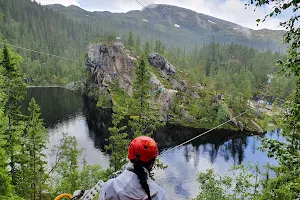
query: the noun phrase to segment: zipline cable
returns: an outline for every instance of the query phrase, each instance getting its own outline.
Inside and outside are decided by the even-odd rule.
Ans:
[[[154,13],[149,9],[149,8],[144,6],[140,1],[136,0],[135,1],[139,4],[143,7],[143,8],[147,10],[151,13],[157,17],[159,17]]]
[[[0,44],[9,46],[15,48],[28,51],[41,54],[44,55],[50,56],[63,59],[68,60],[69,60],[85,64],[85,62],[83,61],[78,60],[62,56],[60,56],[56,55],[43,52],[39,51],[26,48],[17,46],[7,43],[0,42]]]
[[[192,139],[186,141],[172,148],[162,152],[159,156],[161,156],[166,153],[174,150],[175,149],[180,147],[198,138],[203,136],[212,131],[230,122],[243,115],[251,110],[255,109],[253,108],[251,108],[233,118],[213,128],[197,136],[192,138]]]

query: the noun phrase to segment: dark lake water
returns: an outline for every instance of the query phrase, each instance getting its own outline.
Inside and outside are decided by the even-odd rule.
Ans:
[[[269,160],[265,153],[258,151],[257,148],[260,144],[260,138],[264,137],[279,138],[279,131],[268,132],[266,135],[254,136],[250,133],[219,130],[210,133],[188,144],[174,150],[164,153],[160,158],[163,163],[168,165],[168,169],[155,172],[156,182],[164,188],[168,195],[169,199],[184,199],[196,197],[198,192],[198,186],[196,182],[197,173],[213,168],[219,175],[224,175],[229,168],[235,163],[258,163],[262,166],[268,162],[274,163],[274,160]],[[28,102],[33,96],[41,108],[43,118],[49,133],[49,141],[47,153],[49,154],[54,145],[57,144],[63,133],[76,137],[80,148],[84,148],[85,157],[88,164],[98,164],[105,168],[109,166],[108,162],[109,158],[103,151],[104,146],[109,135],[108,129],[111,125],[111,112],[97,109],[94,105],[80,95],[72,91],[60,88],[28,88]],[[198,135],[206,130],[193,129],[174,126],[169,126],[157,131],[154,136],[162,152]],[[49,163],[53,159],[49,157]]]

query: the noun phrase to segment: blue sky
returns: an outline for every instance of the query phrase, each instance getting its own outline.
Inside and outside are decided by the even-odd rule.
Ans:
[[[197,12],[206,14],[222,19],[236,23],[243,26],[255,29],[269,28],[270,29],[279,29],[279,22],[284,20],[284,18],[290,14],[290,12],[283,17],[279,17],[268,20],[262,24],[257,27],[255,19],[264,17],[266,13],[272,9],[272,6],[268,6],[263,8],[258,8],[254,13],[254,7],[249,7],[245,10],[245,3],[248,0],[137,0],[146,6],[153,3],[160,4],[167,4],[174,5],[186,8],[193,10]],[[91,11],[103,11],[122,12],[126,12],[130,10],[139,10],[143,7],[134,0],[68,0],[34,0],[43,4],[49,4],[58,3],[67,6],[71,5],[75,5],[79,6],[84,9]]]

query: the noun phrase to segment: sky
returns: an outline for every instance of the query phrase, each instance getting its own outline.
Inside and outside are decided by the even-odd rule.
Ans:
[[[182,7],[190,9],[200,13],[206,14],[215,17],[235,23],[249,28],[256,29],[268,28],[269,29],[281,29],[279,26],[279,22],[285,20],[285,16],[270,19],[263,23],[257,26],[256,19],[264,17],[272,8],[272,6],[268,6],[259,8],[254,12],[254,7],[252,6],[245,9],[245,3],[248,0],[136,0],[92,0],[34,0],[44,5],[57,3],[66,6],[72,5],[76,5],[86,10],[91,11],[101,11],[122,12],[126,12],[130,10],[140,10],[143,8],[137,1],[146,6],[150,4],[168,4]]]

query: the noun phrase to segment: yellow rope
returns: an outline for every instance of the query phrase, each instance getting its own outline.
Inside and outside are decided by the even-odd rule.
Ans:
[[[63,198],[66,198],[71,199],[72,197],[72,195],[68,194],[62,194],[58,196],[53,200],[59,200]]]

